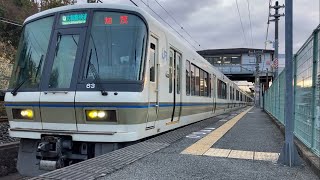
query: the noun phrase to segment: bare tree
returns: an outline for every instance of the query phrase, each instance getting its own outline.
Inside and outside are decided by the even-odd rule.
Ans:
[[[40,0],[39,5],[40,12],[41,11],[53,8],[62,6],[75,4],[78,1],[76,0]]]

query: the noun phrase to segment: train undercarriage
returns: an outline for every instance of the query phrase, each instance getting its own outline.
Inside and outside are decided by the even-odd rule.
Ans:
[[[95,157],[121,148],[133,143],[107,143],[85,142],[80,142],[72,141],[71,136],[65,136],[43,135],[41,140],[29,139],[20,139],[20,145],[17,166],[19,173],[28,176],[32,176],[39,175],[43,173],[64,167],[75,163]]]

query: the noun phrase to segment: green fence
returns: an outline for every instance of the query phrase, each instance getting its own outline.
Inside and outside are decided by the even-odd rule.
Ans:
[[[317,155],[320,157],[320,62],[319,64],[320,56],[320,24],[315,30],[310,37],[300,49],[294,57],[294,134],[299,139]],[[273,82],[271,86],[264,94],[264,108],[283,124],[285,124],[284,114],[285,100],[285,71],[283,71]]]

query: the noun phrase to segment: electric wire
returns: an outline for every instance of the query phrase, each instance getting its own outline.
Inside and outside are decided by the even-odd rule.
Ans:
[[[175,29],[167,22],[157,13],[150,7],[142,0],[139,0],[147,7],[155,14],[164,22],[172,29],[181,37],[190,45],[195,49],[197,50],[197,48],[191,44],[188,40]]]
[[[269,14],[270,14],[272,0],[269,0],[269,6],[267,18],[268,18],[267,23],[267,27],[265,40],[264,45],[265,43],[265,49],[264,47],[265,51],[267,49],[268,37],[269,30],[270,18]],[[264,56],[263,54],[264,57],[264,61],[266,59],[266,55],[264,52]],[[263,63],[263,69],[264,67],[265,63],[264,65]]]
[[[272,0],[269,0],[269,7],[268,14],[267,18],[268,17],[267,23],[267,27],[265,39],[264,45],[265,43],[265,51],[267,47],[268,35],[269,31],[270,17],[270,13]]]
[[[196,43],[200,46],[200,43],[197,42],[188,32],[188,30],[187,32],[181,24],[179,24],[179,23],[172,15],[172,14],[167,11],[157,0],[154,1],[170,16],[174,21],[187,35]]]
[[[247,0],[247,2],[248,14],[250,23],[251,35],[251,47],[253,47],[253,38],[252,25],[251,14],[249,0]]]
[[[135,6],[140,7],[132,0],[129,1],[135,5]]]
[[[21,27],[22,27],[22,24],[19,23],[15,21],[2,17],[0,17],[0,21],[6,23],[13,25],[15,25]]]
[[[243,34],[246,46],[247,44],[248,46],[247,39],[245,33],[243,24],[240,12],[238,2],[239,1],[235,0],[236,2],[236,6],[237,8],[240,21]]]

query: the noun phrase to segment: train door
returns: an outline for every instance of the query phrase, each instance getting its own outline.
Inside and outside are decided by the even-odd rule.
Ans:
[[[68,130],[77,130],[77,126],[75,114],[74,103],[76,84],[77,79],[72,77],[78,77],[78,71],[82,55],[82,51],[84,42],[85,28],[69,28],[67,29],[57,29],[54,31],[53,40],[49,47],[49,54],[47,63],[43,72],[47,72],[42,78],[40,98],[40,109],[43,129]],[[63,126],[59,125],[64,122]]]
[[[211,79],[212,89],[213,103],[213,111],[215,114],[217,105],[216,98],[216,90],[217,86],[216,81],[216,77],[213,73],[213,77]]]
[[[155,38],[151,36],[150,40],[149,49],[149,58],[148,56],[149,64],[150,75],[149,78],[149,93],[148,101],[149,99],[148,111],[148,115],[146,129],[151,129],[155,128],[155,123],[158,118],[159,104],[158,91],[159,87],[158,82],[159,82],[158,75],[159,70],[158,57],[158,40]]]
[[[170,49],[169,60],[169,93],[173,96],[171,96],[173,101],[171,102],[173,103],[172,107],[171,122],[178,122],[180,118],[181,112],[181,68],[182,62],[181,64],[182,59],[182,55],[176,51],[172,49]]]
[[[180,53],[176,52],[175,51],[174,66],[175,67],[174,74],[175,78],[174,79],[175,83],[174,81],[175,88],[174,86],[175,91],[174,91],[175,96],[174,101],[174,115],[172,121],[178,121],[180,120],[182,104],[182,100],[181,95],[182,95],[181,90],[181,73],[182,57]]]

